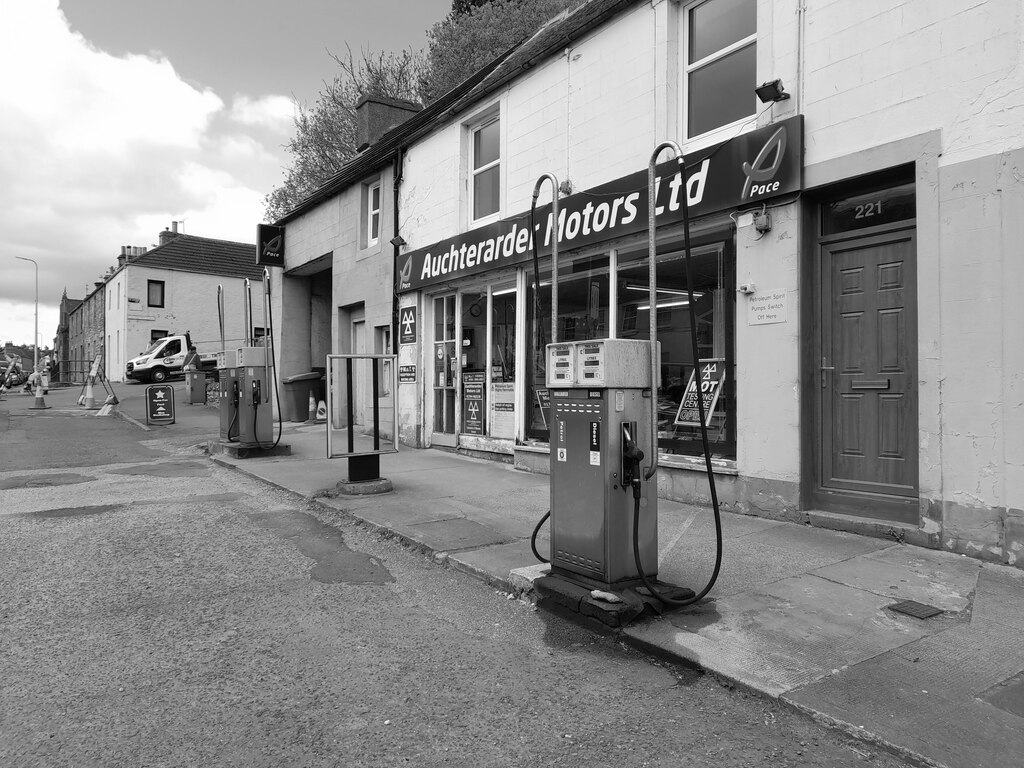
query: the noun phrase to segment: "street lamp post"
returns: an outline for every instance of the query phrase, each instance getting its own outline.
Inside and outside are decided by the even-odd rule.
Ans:
[[[35,333],[33,341],[34,358],[33,363],[33,371],[39,374],[38,367],[38,263],[33,259],[25,257],[15,257],[16,259],[28,261],[33,263],[35,268]]]

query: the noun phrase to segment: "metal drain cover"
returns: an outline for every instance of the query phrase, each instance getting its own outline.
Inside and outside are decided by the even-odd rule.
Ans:
[[[944,613],[941,609],[912,600],[906,600],[886,606],[890,610],[908,615],[920,619],[925,619]]]

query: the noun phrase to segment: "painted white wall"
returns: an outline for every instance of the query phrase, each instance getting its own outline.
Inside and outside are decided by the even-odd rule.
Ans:
[[[190,332],[192,340],[201,354],[212,354],[220,349],[220,332],[217,311],[217,284],[223,285],[225,294],[225,335],[229,345],[241,346],[245,324],[243,316],[243,279],[155,268],[132,264],[125,267],[108,283],[107,294],[114,293],[111,299],[112,309],[107,311],[107,334],[113,342],[120,330],[121,345],[119,350],[112,350],[106,373],[111,381],[124,381],[125,363],[149,347],[151,330],[165,330],[170,334]],[[252,281],[253,325],[263,327],[262,282]],[[165,284],[164,308],[148,306],[148,280],[162,280]],[[117,309],[117,293],[120,284],[122,310]]]

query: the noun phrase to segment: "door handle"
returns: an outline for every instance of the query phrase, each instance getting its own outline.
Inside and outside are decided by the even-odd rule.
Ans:
[[[875,380],[870,380],[852,381],[850,384],[850,388],[856,390],[888,390],[890,386],[890,379],[886,378],[887,379]]]
[[[826,371],[830,371],[835,370],[835,366],[830,366],[826,365],[826,359],[823,355],[820,368],[821,372],[821,388],[826,388],[827,385],[826,380]]]

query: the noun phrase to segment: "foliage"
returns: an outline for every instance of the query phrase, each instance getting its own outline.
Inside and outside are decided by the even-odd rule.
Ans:
[[[264,200],[266,220],[272,221],[285,214],[326,181],[356,154],[356,105],[365,95],[379,95],[416,101],[423,57],[408,50],[396,54],[362,52],[358,62],[346,45],[346,56],[331,55],[340,69],[330,83],[325,83],[314,105],[297,105],[294,134],[284,147],[293,159],[282,185],[274,189]]]
[[[428,45],[426,65],[419,95],[425,103],[430,103],[457,85],[505,51],[529,37],[547,21],[566,9],[580,5],[583,0],[492,0],[475,7],[468,7],[465,13],[450,15],[427,31]],[[461,5],[473,6],[471,2]]]
[[[398,54],[363,52],[357,62],[348,46],[345,57],[332,56],[339,68],[332,81],[325,83],[314,105],[296,105],[295,133],[285,146],[292,160],[283,183],[265,197],[265,217],[269,222],[278,219],[315,191],[356,154],[356,104],[365,95],[379,95],[429,104],[456,86],[502,53],[530,36],[546,21],[568,8],[578,6],[584,0],[453,0],[451,13],[427,31],[428,47],[425,54],[406,50]]]

